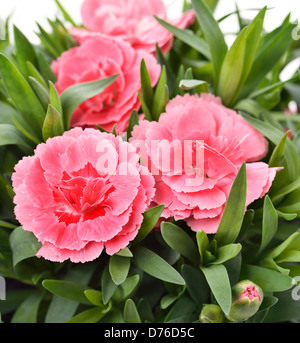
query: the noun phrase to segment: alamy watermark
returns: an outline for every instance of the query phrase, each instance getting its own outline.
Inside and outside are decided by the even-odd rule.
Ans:
[[[292,34],[292,39],[296,41],[300,40],[300,26],[298,25],[293,29]]]
[[[6,40],[7,36],[6,32],[7,30],[6,24],[0,17],[0,41]]]
[[[206,147],[204,141],[198,140],[177,140],[169,141],[164,139],[162,140],[152,140],[147,144],[142,140],[133,140],[130,145],[120,143],[118,147],[110,140],[103,140],[98,143],[96,151],[101,154],[97,161],[96,169],[100,175],[132,175],[137,173],[136,168],[131,168],[135,163],[136,153],[140,156],[141,164],[146,168],[140,172],[147,174],[149,170],[152,175],[161,175],[174,176],[185,175],[185,185],[189,187],[198,187],[203,184],[205,177],[204,169],[205,165],[204,155]]]
[[[295,287],[292,290],[291,295],[293,300],[298,301],[300,300],[300,276],[297,276],[293,278],[292,282]]]
[[[6,282],[5,278],[0,276],[0,301],[2,300],[6,300]]]

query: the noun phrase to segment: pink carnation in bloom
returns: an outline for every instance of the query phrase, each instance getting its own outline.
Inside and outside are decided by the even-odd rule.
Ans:
[[[142,49],[154,54],[157,43],[164,53],[168,51],[172,46],[173,36],[170,32],[160,25],[157,20],[153,17],[154,15],[178,27],[183,29],[191,25],[196,18],[193,10],[184,13],[179,19],[168,20],[167,13],[164,3],[160,0],[84,0],[81,11],[83,23],[86,29],[71,28],[70,32],[80,44],[86,37],[96,36],[101,33],[119,37],[130,42],[135,49]]]
[[[247,179],[247,206],[255,200],[264,196],[268,191],[277,172],[278,168],[269,168],[267,164],[258,161],[264,157],[268,150],[267,140],[234,111],[223,106],[220,99],[210,94],[204,94],[200,97],[187,94],[183,96],[178,96],[169,102],[166,108],[166,113],[162,114],[158,122],[141,121],[139,126],[134,127],[131,141],[139,150],[144,165],[148,166],[156,180],[156,193],[151,206],[158,204],[165,204],[165,209],[162,216],[168,218],[173,217],[177,220],[185,220],[193,231],[203,230],[207,233],[215,233],[218,228],[228,196],[235,178],[242,164],[246,161]],[[145,148],[141,143],[145,141]]]
[[[140,106],[138,95],[138,91],[141,87],[140,80],[140,62],[144,58],[150,77],[152,85],[155,85],[160,75],[161,67],[153,56],[144,51],[137,51],[130,46],[130,44],[119,39],[103,35],[86,40],[81,46],[73,48],[63,53],[57,60],[52,63],[52,68],[57,78],[56,87],[60,94],[67,88],[76,84],[93,81],[114,75],[119,75],[117,79],[113,84],[106,88],[104,92],[86,101],[77,108],[71,119],[71,127],[81,126],[82,127],[93,127],[99,125],[110,132],[115,124],[117,124],[117,132],[126,131],[132,109],[138,110]]]
[[[154,195],[154,180],[146,168],[139,165],[139,158],[134,147],[120,138],[94,129],[88,129],[74,128],[60,136],[50,139],[45,143],[38,145],[33,156],[24,158],[15,166],[15,172],[12,177],[15,194],[15,215],[25,230],[32,232],[43,245],[36,255],[52,261],[61,262],[68,259],[75,263],[91,261],[98,257],[105,247],[107,254],[112,255],[124,248],[135,238],[143,220],[142,213],[146,210]]]

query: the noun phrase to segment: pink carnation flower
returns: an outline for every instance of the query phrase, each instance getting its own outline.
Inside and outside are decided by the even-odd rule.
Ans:
[[[215,233],[218,228],[232,184],[242,164],[246,161],[247,177],[247,206],[255,200],[264,196],[268,191],[276,174],[277,168],[269,168],[267,164],[258,161],[266,155],[268,150],[268,144],[266,139],[235,112],[223,106],[220,99],[208,94],[204,94],[200,97],[187,94],[183,96],[178,96],[167,104],[166,113],[162,114],[158,122],[150,122],[143,120],[140,125],[135,127],[132,136],[131,143],[138,147],[144,165],[148,167],[155,176],[156,184],[156,193],[151,206],[158,204],[165,204],[165,209],[162,216],[168,218],[173,217],[177,220],[185,220],[193,231],[203,230],[207,233]],[[145,148],[141,143],[145,141]]]
[[[15,215],[25,230],[32,232],[43,245],[36,255],[52,261],[62,262],[69,259],[73,262],[85,262],[93,260],[99,256],[105,247],[107,254],[112,255],[124,248],[135,238],[143,220],[142,214],[147,208],[155,192],[154,187],[154,180],[147,170],[139,164],[139,158],[134,147],[111,134],[102,133],[97,130],[76,128],[37,146],[34,156],[24,158],[15,166],[15,172],[12,177],[15,194]]]
[[[110,132],[116,123],[118,132],[126,130],[133,109],[139,110],[140,102],[138,96],[138,91],[141,87],[140,80],[140,62],[144,58],[150,77],[153,86],[157,83],[161,70],[160,66],[152,55],[144,51],[137,51],[132,48],[130,44],[119,39],[108,36],[102,35],[86,40],[81,46],[73,48],[63,53],[57,60],[52,63],[52,68],[57,78],[56,87],[60,94],[67,88],[76,84],[93,81],[114,75],[119,75],[116,81],[100,94],[84,102],[74,113],[71,119],[71,127],[81,126],[82,127],[95,127],[97,124]]]
[[[184,13],[180,18],[169,20],[167,16],[167,12],[164,3],[160,0],[84,0],[81,12],[83,23],[87,30],[83,29],[73,28],[70,31],[76,40],[80,43],[87,37],[96,36],[101,33],[119,37],[130,42],[134,48],[146,50],[151,53],[155,52],[157,43],[164,53],[168,51],[172,46],[173,40],[173,35],[167,30],[159,24],[157,20],[153,17],[154,15],[178,27],[183,29],[191,25],[195,19],[195,14],[192,10]]]

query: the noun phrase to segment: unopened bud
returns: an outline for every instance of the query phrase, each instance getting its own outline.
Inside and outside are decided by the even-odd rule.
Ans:
[[[259,309],[263,300],[263,292],[261,288],[252,282],[247,280],[244,280],[235,285],[232,289],[232,305],[229,313],[226,317],[231,321],[239,322],[244,321],[253,316]]]
[[[199,319],[201,323],[222,323],[225,321],[225,317],[222,310],[218,305],[212,304],[207,304],[209,305],[204,305],[200,314]]]

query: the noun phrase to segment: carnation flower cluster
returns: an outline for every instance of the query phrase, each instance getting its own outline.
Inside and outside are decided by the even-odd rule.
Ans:
[[[129,143],[123,142],[121,137],[98,131],[97,125],[110,132],[115,126],[119,133],[126,131],[132,110],[139,111],[141,105],[138,93],[141,89],[140,64],[144,59],[153,88],[157,83],[161,73],[161,67],[154,56],[156,43],[166,53],[172,46],[173,36],[154,19],[153,15],[167,20],[166,9],[161,1],[125,1],[85,0],[82,7],[82,17],[85,28],[71,28],[70,32],[79,45],[68,50],[52,63],[52,69],[57,79],[55,85],[59,93],[76,84],[118,75],[116,81],[99,94],[81,104],[71,117],[71,130],[38,146],[33,156],[23,158],[16,167],[13,176],[15,213],[24,230],[31,231],[43,245],[36,256],[59,262],[69,259],[73,262],[87,262],[99,257],[105,247],[106,254],[112,255],[123,249],[136,237],[143,219],[143,212],[157,205],[165,205],[161,219],[184,220],[193,231],[202,231],[216,234],[232,184],[242,164],[247,162],[247,194],[246,207],[255,200],[264,196],[269,190],[278,168],[269,168],[267,164],[259,161],[267,155],[268,141],[234,111],[222,105],[221,99],[210,94],[178,96],[169,102],[157,122],[143,119],[144,115],[140,113],[140,124],[135,126]],[[180,28],[185,28],[192,24],[195,18],[194,10],[189,10],[179,19],[170,22]],[[163,150],[166,145],[174,149]]]

